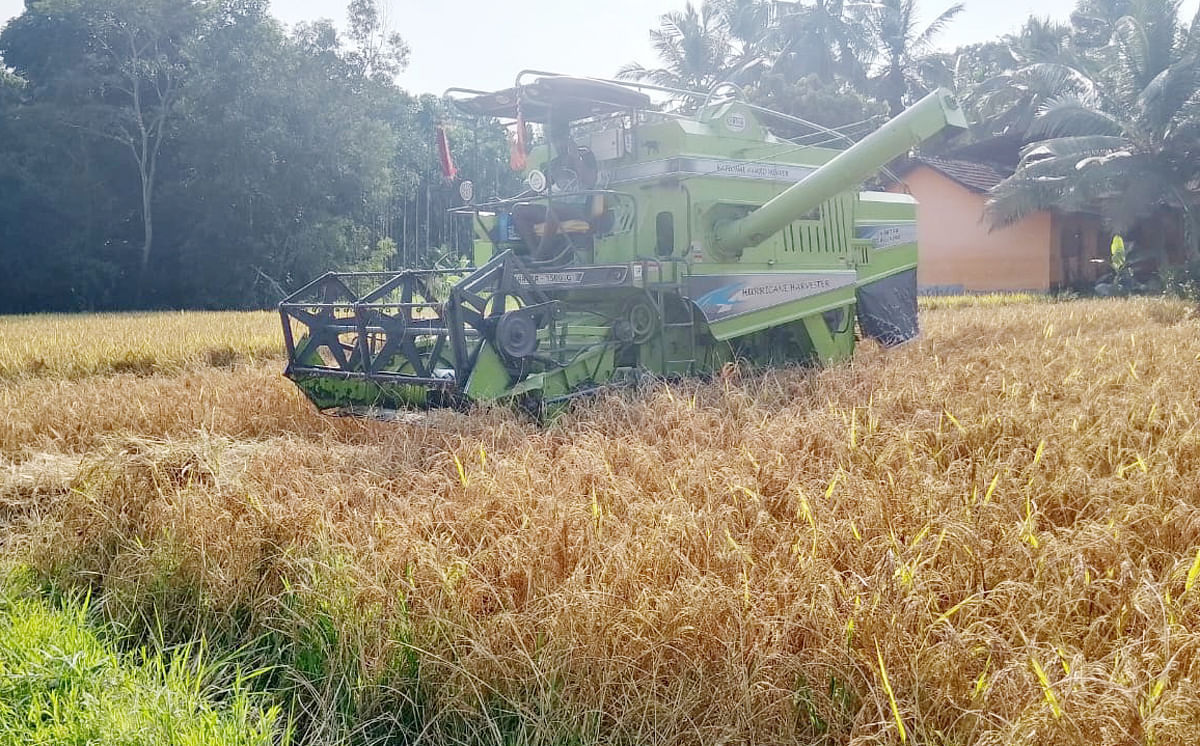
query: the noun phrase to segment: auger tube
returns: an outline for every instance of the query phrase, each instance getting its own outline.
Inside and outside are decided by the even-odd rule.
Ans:
[[[944,88],[939,88],[827,163],[802,181],[789,188],[743,218],[716,224],[715,230],[716,241],[721,252],[735,252],[761,243],[807,212],[840,193],[855,188],[889,162],[949,127],[967,129],[967,120],[952,92]]]

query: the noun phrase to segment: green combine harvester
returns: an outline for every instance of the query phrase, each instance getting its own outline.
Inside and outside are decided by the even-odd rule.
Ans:
[[[940,89],[845,150],[775,137],[766,125],[800,121],[739,100],[709,95],[690,116],[659,112],[641,85],[523,72],[514,88],[491,93],[454,88],[447,94],[466,115],[505,119],[542,125],[545,142],[531,149],[524,165],[526,191],[509,199],[476,202],[471,182],[459,184],[464,204],[453,210],[475,224],[474,268],[325,274],[280,303],[288,360],[286,373],[320,410],[377,415],[395,409],[468,406],[475,402],[502,401],[542,411],[601,388],[655,377],[704,376],[738,360],[757,366],[836,362],[852,355],[857,332],[892,347],[918,335],[915,201],[906,195],[860,190],[860,186],[891,161],[945,130],[967,127],[953,94]]]

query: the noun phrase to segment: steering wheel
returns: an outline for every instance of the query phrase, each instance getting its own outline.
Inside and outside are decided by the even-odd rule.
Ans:
[[[551,183],[561,192],[572,192],[581,190],[581,178],[576,170],[564,165],[559,165],[551,170]]]
[[[547,171],[552,184],[561,192],[577,192],[589,190],[595,188],[598,176],[598,170],[595,157],[591,150],[585,147],[579,147],[573,159],[561,155],[555,158],[549,165]]]

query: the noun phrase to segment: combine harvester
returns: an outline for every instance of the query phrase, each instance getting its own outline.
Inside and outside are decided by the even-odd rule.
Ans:
[[[288,359],[286,373],[319,409],[375,415],[402,408],[465,407],[475,402],[502,401],[541,411],[602,387],[654,377],[702,376],[740,359],[757,366],[838,361],[852,355],[857,331],[890,347],[917,336],[915,201],[906,195],[859,191],[860,185],[897,157],[947,129],[966,128],[966,120],[951,92],[939,89],[846,150],[800,144],[774,136],[763,123],[801,121],[732,98],[705,100],[690,117],[657,112],[643,86],[525,72],[511,89],[491,93],[458,89],[448,92],[459,110],[471,116],[506,119],[543,124],[547,142],[532,149],[524,175],[528,191],[509,199],[477,203],[470,181],[459,185],[464,204],[454,211],[475,224],[474,269],[325,274],[280,304]]]

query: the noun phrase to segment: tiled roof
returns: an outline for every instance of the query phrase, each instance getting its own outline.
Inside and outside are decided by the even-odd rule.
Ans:
[[[1013,173],[1011,169],[989,164],[969,160],[941,158],[930,156],[919,156],[914,159],[914,163],[928,166],[968,189],[980,193],[987,192]]]

